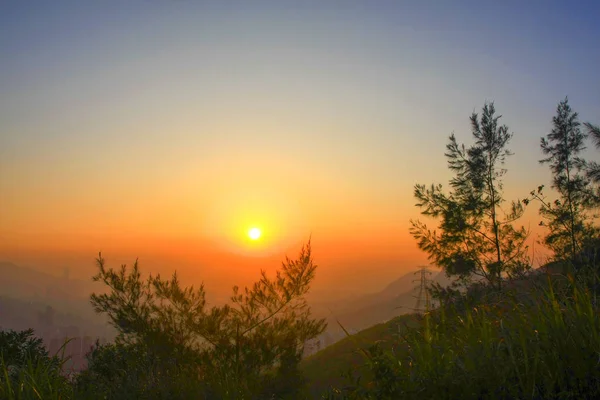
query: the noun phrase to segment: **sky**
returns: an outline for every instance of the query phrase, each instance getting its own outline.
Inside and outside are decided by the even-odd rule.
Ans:
[[[539,139],[548,133],[557,103],[566,96],[583,121],[600,122],[600,38],[600,3],[593,1],[271,1],[56,1],[4,1],[0,7],[0,258],[61,272],[68,265],[73,276],[90,276],[95,255],[101,250],[110,263],[130,262],[139,256],[141,264],[160,271],[180,270],[186,277],[224,287],[255,277],[260,268],[276,268],[285,254],[293,257],[310,236],[318,269],[317,286],[372,291],[428,260],[408,233],[410,219],[419,217],[412,194],[415,183],[446,183],[450,177],[443,154],[448,137],[453,131],[460,141],[470,143],[469,115],[491,100],[514,135],[505,183],[506,198],[521,198],[538,185],[550,183],[547,167],[540,165]],[[254,226],[262,228],[262,239],[250,244],[245,231]],[[538,224],[534,212],[524,224]]]

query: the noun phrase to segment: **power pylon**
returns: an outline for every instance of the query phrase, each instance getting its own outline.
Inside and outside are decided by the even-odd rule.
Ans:
[[[430,302],[429,293],[427,289],[428,283],[429,281],[428,276],[432,274],[426,267],[422,267],[419,271],[415,272],[415,275],[420,273],[420,278],[412,281],[415,282],[419,282],[419,285],[414,290],[418,289],[418,296],[414,296],[417,300],[414,310],[418,313],[425,312],[429,311],[431,306]],[[425,306],[425,310],[421,308],[424,302]]]

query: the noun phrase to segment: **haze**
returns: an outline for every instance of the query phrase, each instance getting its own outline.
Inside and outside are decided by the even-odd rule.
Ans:
[[[565,95],[584,120],[600,121],[600,67],[598,6],[594,1],[570,3],[545,1],[509,2],[276,2],[112,1],[3,2],[0,16],[0,259],[60,276],[68,266],[71,277],[89,281],[99,250],[112,266],[139,260],[144,271],[170,273],[176,268],[186,282],[205,282],[210,295],[224,297],[232,285],[250,283],[261,269],[274,270],[286,254],[293,256],[310,236],[318,269],[313,291],[325,298],[376,291],[428,261],[408,232],[409,220],[418,216],[412,191],[415,183],[447,182],[449,175],[443,155],[448,135],[454,131],[460,141],[470,141],[469,115],[492,99],[514,136],[505,184],[507,199],[522,197],[539,184],[549,184],[549,170],[540,164],[539,140],[550,130],[553,109]],[[246,232],[254,226],[261,228],[262,239],[250,243]],[[537,225],[537,213],[525,224]]]

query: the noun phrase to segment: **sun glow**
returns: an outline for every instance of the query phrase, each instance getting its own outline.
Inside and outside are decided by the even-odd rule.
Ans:
[[[251,228],[248,232],[248,236],[253,240],[258,240],[261,236],[261,232],[259,228],[253,227],[255,228]]]
[[[204,206],[202,213],[207,216],[202,223],[203,235],[223,251],[251,257],[259,257],[277,254],[280,255],[309,236],[309,231],[305,224],[306,220],[301,205],[293,194],[281,188],[274,189],[268,186],[277,187],[275,183],[268,185],[248,179],[246,183],[231,179],[237,183],[222,188],[218,187],[212,192],[214,197]]]

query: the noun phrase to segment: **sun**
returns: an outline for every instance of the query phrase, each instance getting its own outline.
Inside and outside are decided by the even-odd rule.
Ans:
[[[261,232],[259,228],[253,227],[255,228],[251,228],[248,232],[248,236],[253,240],[258,240],[261,236]]]

